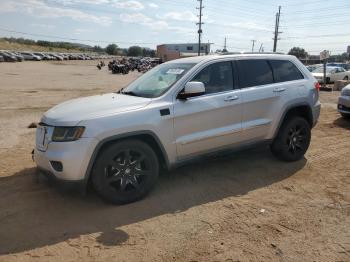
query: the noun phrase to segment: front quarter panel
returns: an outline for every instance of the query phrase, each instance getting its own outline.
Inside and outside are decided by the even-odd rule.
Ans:
[[[164,149],[167,160],[171,163],[175,162],[176,158],[176,150],[173,141],[173,109],[170,102],[164,101],[158,101],[157,103],[153,102],[147,106],[141,109],[122,113],[86,121],[82,121],[79,125],[86,127],[86,132],[84,133],[84,137],[95,137],[101,142],[110,140],[110,138],[126,137],[136,134],[153,134]],[[161,116],[160,110],[167,109],[169,110],[169,114]]]

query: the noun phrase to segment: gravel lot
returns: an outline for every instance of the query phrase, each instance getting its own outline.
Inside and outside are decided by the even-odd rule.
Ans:
[[[342,119],[336,111],[336,103],[339,92],[321,92],[322,111],[319,123],[313,131],[312,144],[304,160],[294,163],[284,163],[276,160],[266,148],[255,149],[181,168],[161,177],[155,190],[144,200],[124,206],[114,206],[103,203],[93,192],[85,198],[76,193],[61,191],[43,179],[34,179],[36,171],[30,153],[34,145],[34,129],[26,128],[30,123],[38,121],[42,113],[55,104],[71,98],[115,91],[137,77],[138,73],[126,75],[111,75],[106,68],[100,71],[95,68],[96,61],[69,61],[65,62],[29,62],[10,64],[0,63],[0,233],[0,261],[212,261],[350,261],[350,122]]]

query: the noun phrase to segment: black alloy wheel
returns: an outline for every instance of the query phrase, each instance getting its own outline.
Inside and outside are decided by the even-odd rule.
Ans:
[[[271,150],[274,155],[278,158],[285,161],[296,161],[302,158],[306,152],[309,146],[311,138],[311,128],[308,122],[304,118],[300,117],[292,117],[285,120],[280,129],[276,137],[271,145]]]
[[[153,187],[157,179],[159,171],[159,165],[157,156],[151,147],[147,144],[137,140],[123,140],[125,141],[118,142],[109,147],[102,152],[96,161],[92,179],[95,189],[103,198],[109,202],[121,204],[133,202],[145,196]]]

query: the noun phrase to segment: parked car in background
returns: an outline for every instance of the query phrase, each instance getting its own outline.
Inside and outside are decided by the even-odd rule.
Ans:
[[[346,71],[343,67],[335,67],[327,66],[326,69],[326,83],[333,83],[338,80],[349,80],[350,78],[350,71]],[[323,67],[318,67],[320,68],[317,68],[311,72],[315,78],[316,78],[319,83],[323,83],[324,69]]]
[[[343,117],[346,118],[350,118],[350,84],[348,85],[342,89],[341,94],[338,100],[338,110]]]
[[[315,70],[315,69],[324,65],[321,64],[317,64],[313,65],[309,65],[305,67],[311,72]]]
[[[41,60],[49,60],[49,59],[46,55],[42,53],[36,52],[37,53],[32,53],[35,55],[41,58]]]
[[[61,54],[61,56],[62,56],[64,60],[69,60],[69,56],[66,54]]]
[[[38,56],[32,53],[28,52],[23,52],[19,53],[24,57],[25,60],[34,61],[40,61],[42,60],[41,57]]]
[[[50,53],[50,54],[55,60],[62,61],[64,60],[62,56],[58,54],[54,53]]]
[[[57,60],[55,57],[48,53],[44,53],[48,60]]]
[[[345,69],[346,71],[350,71],[350,64],[344,63],[327,63],[327,66],[332,66],[341,67]]]
[[[16,58],[18,62],[20,62],[24,61],[24,57],[20,54],[16,52],[15,53],[14,51],[10,53],[13,54]]]
[[[3,57],[6,63],[7,62],[17,62],[17,58],[12,54],[9,53],[5,51],[0,51],[0,55],[3,56]]]
[[[129,203],[144,197],[155,185],[161,168],[170,169],[191,160],[212,154],[267,143],[276,157],[287,162],[300,160],[308,149],[311,137],[311,130],[316,124],[320,114],[319,84],[301,62],[293,55],[261,54],[253,54],[201,56],[176,60],[162,64],[149,71],[117,93],[107,94],[75,99],[54,107],[44,114],[36,131],[36,145],[32,155],[41,172],[64,182],[79,184],[85,188],[91,182],[95,189],[104,199],[113,203]]]

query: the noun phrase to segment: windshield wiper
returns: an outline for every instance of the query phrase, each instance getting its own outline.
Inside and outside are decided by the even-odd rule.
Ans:
[[[140,96],[132,91],[124,91],[124,93],[121,89],[120,94],[130,95],[131,96],[135,96],[137,97]]]

